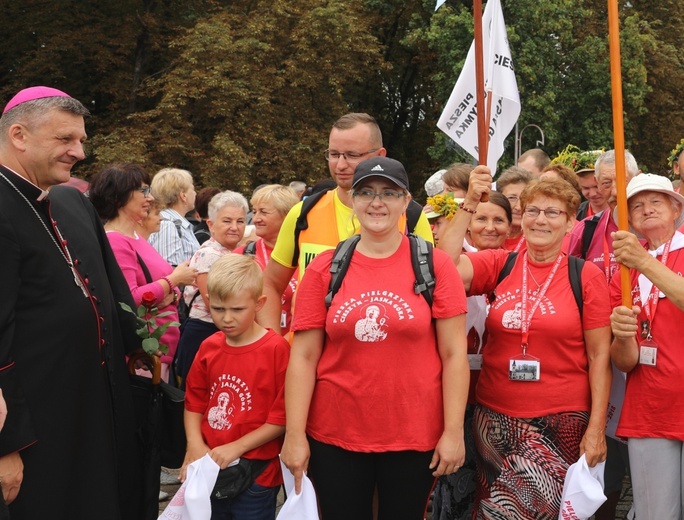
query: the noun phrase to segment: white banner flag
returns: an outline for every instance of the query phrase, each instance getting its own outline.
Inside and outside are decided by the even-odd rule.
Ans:
[[[514,127],[521,110],[519,95],[500,0],[488,0],[483,15],[483,54],[486,96],[492,96],[487,164],[494,174],[498,161],[504,152],[504,140]],[[476,93],[475,50],[473,41],[464,66],[445,108],[442,113],[437,126],[477,160],[478,157],[477,118]],[[487,97],[482,110],[486,111]]]
[[[435,10],[436,11],[447,1],[445,0],[437,0]]]

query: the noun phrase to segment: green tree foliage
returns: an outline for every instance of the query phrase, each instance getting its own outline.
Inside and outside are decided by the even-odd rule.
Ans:
[[[363,71],[383,68],[379,47],[364,20],[345,3],[337,2],[322,5],[316,0],[266,2],[234,2],[200,21],[171,47],[177,58],[165,75],[147,85],[146,94],[160,100],[152,109],[132,115],[127,123],[99,142],[95,153],[104,163],[117,155],[136,155],[155,167],[170,164],[189,169],[205,184],[246,191],[261,183],[301,179],[312,181],[327,175],[322,157],[331,123],[348,110],[342,91],[357,83]]]
[[[552,156],[571,142],[584,149],[611,148],[613,140],[607,16],[605,2],[550,0],[543,2],[528,0],[502,1],[511,50],[515,63],[522,108],[519,122],[521,127],[533,122],[544,129],[547,150]],[[645,98],[648,92],[645,52],[656,44],[650,34],[644,32],[645,23],[634,12],[622,20],[623,89],[625,116],[625,131],[628,142],[636,131],[635,119],[646,111]],[[442,69],[434,78],[440,85],[439,92],[445,102],[461,69],[472,38],[464,42],[463,35],[472,23],[470,12],[456,4],[449,4],[433,17],[431,26],[425,33],[430,46],[443,64]],[[438,135],[431,154],[442,161],[446,154],[443,145],[444,139]],[[513,134],[507,139],[508,147],[500,166],[510,165],[513,161]],[[444,70],[451,70],[451,81],[445,83]],[[533,147],[535,142],[522,142],[522,149]]]
[[[166,165],[190,169],[202,184],[248,191],[262,182],[314,181],[328,175],[322,156],[331,123],[347,111],[366,111],[379,119],[388,153],[406,163],[416,194],[423,180],[439,167],[469,159],[435,125],[463,66],[473,33],[472,1],[450,0],[435,13],[435,0],[126,0],[115,2],[26,0],[22,2],[0,0],[0,13],[7,29],[0,52],[0,94],[4,100],[26,85],[46,84],[63,89],[87,103],[94,116],[88,121],[89,156],[78,172],[89,175],[110,161],[136,161],[153,171]],[[583,149],[613,147],[606,4],[605,0],[502,0],[522,100],[521,127],[534,122],[543,128],[550,155],[572,143]],[[684,31],[680,0],[661,0],[657,2],[623,2],[621,8],[622,67],[626,142],[646,170],[664,172],[666,154],[684,133],[684,109],[680,98],[684,75],[680,38]],[[513,163],[513,139],[510,135],[501,167]],[[522,148],[535,146],[530,131]]]
[[[647,81],[650,88],[645,101],[646,110],[635,119],[635,130],[633,142],[633,151],[638,161],[654,173],[664,174],[668,171],[667,160],[668,153],[684,136],[684,52],[682,48],[682,36],[684,32],[683,4],[681,0],[660,0],[656,2],[634,2],[633,8],[648,25],[643,29],[655,40],[655,44],[646,49],[644,60],[648,69]]]

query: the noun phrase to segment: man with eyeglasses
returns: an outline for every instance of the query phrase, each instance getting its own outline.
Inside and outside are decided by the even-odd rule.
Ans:
[[[617,201],[615,150],[609,150],[598,157],[595,163],[595,174],[600,195],[606,202],[606,208],[593,216],[586,218],[577,224],[571,233],[568,248],[568,254],[593,262],[604,271],[608,283],[617,269],[617,264],[614,258],[611,234],[618,230],[613,214]],[[619,418],[620,410],[611,411],[612,418],[606,432],[608,451],[605,470],[605,493],[608,499],[595,515],[597,520],[602,520],[614,517],[622,486],[622,480],[629,470],[626,445],[615,438],[615,428]],[[609,408],[613,406],[613,399],[619,395],[624,395],[625,387],[625,375],[613,366],[613,375],[611,391],[611,402]],[[626,184],[639,173],[637,162],[631,152],[625,151],[625,166]]]
[[[387,152],[383,146],[380,128],[373,117],[364,113],[351,113],[343,116],[335,122],[330,134],[328,149],[323,152],[332,178],[338,187],[325,193],[306,213],[306,223],[298,222],[303,207],[302,202],[293,207],[286,217],[280,230],[271,258],[264,273],[264,293],[267,297],[267,301],[257,320],[264,326],[279,330],[280,324],[280,301],[282,293],[297,269],[301,278],[308,263],[320,252],[334,248],[339,242],[358,232],[358,221],[354,218],[352,210],[351,186],[355,169],[360,162],[374,156],[386,156]],[[413,232],[432,242],[432,234],[426,216],[421,214]],[[406,227],[405,217],[398,225]]]

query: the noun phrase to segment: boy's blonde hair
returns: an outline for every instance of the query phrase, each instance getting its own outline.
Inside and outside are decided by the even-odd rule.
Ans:
[[[207,290],[210,298],[214,297],[224,300],[244,290],[250,291],[256,300],[263,295],[263,276],[260,268],[251,255],[227,253],[214,262],[209,271],[207,279]]]

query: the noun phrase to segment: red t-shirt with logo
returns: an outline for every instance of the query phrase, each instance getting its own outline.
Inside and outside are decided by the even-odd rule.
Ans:
[[[206,444],[212,448],[235,441],[265,424],[285,425],[284,393],[284,383],[290,348],[288,342],[281,336],[269,329],[264,336],[252,344],[240,347],[232,347],[226,344],[225,334],[217,332],[202,342],[186,380],[185,408],[189,411],[203,414],[201,429]],[[247,459],[272,459],[268,467],[257,477],[256,482],[263,486],[272,487],[283,483],[278,456],[284,439],[280,437],[244,454]]]
[[[443,431],[442,368],[432,319],[449,318],[466,312],[465,292],[459,275],[451,259],[442,251],[434,250],[433,260],[436,284],[432,309],[421,295],[414,292],[414,277],[408,240],[405,236],[398,250],[388,258],[370,258],[355,250],[344,279],[328,311],[324,303],[331,276],[329,272],[333,251],[321,252],[309,265],[297,293],[297,302],[292,330],[297,331],[325,328],[325,344],[317,367],[316,384],[309,412],[307,432],[318,441],[358,452],[379,452],[409,450],[428,451],[434,448]]]
[[[617,430],[617,435],[628,438],[661,438],[684,441],[684,368],[684,356],[682,352],[682,340],[677,329],[684,317],[684,313],[671,302],[663,293],[659,293],[651,328],[653,342],[657,345],[656,366],[638,364],[627,375],[625,398]],[[667,267],[681,276],[684,271],[684,248],[669,251]],[[643,309],[638,318],[640,322],[647,319],[637,281],[638,272],[631,270],[633,304]],[[618,270],[611,279],[610,290],[611,302],[613,306],[622,305],[620,275]]]
[[[585,262],[582,274],[583,302],[583,318],[581,323],[578,308],[574,298],[568,275],[568,258],[564,256],[543,300],[532,317],[527,354],[540,360],[540,381],[513,381],[509,379],[509,367],[511,360],[522,356],[521,334],[522,254],[518,255],[513,269],[497,288],[496,281],[510,252],[503,250],[487,250],[475,253],[466,253],[473,266],[473,277],[469,295],[490,294],[495,290],[496,298],[492,304],[486,321],[487,345],[483,352],[483,364],[476,391],[478,403],[495,411],[519,418],[539,417],[563,411],[590,411],[591,400],[588,372],[588,362],[583,331],[610,325],[610,309],[607,283],[603,274],[593,263]],[[533,277],[543,286],[555,262],[538,264],[527,260]],[[528,274],[528,312],[534,304],[537,285]]]

